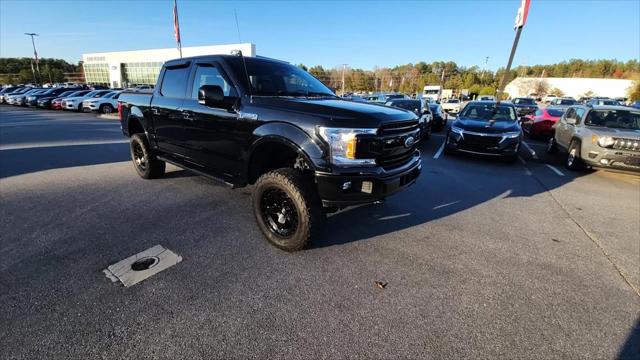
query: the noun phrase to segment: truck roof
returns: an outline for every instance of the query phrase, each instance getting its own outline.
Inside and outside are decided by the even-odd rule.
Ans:
[[[217,54],[212,54],[210,55],[203,55],[173,59],[166,61],[165,64],[170,66],[175,64],[179,64],[188,61],[198,60],[219,59],[223,59],[233,61],[237,61],[237,59],[241,59],[241,56],[237,55]],[[244,57],[247,59],[257,59],[289,64],[288,62],[276,59],[266,57],[262,56],[256,56],[254,57]]]

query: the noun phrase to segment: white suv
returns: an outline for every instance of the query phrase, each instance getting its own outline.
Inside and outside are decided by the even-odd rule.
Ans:
[[[82,102],[82,107],[83,111],[91,111],[106,114],[113,113],[117,108],[118,98],[123,91],[113,91],[102,96],[102,97],[87,99]]]
[[[65,98],[62,102],[61,106],[63,110],[67,110],[82,111],[83,101],[89,99],[94,98],[98,98],[108,93],[113,91],[111,90],[94,90],[82,96],[78,97]]]
[[[557,96],[553,94],[549,94],[545,95],[543,99],[542,99],[544,103],[549,103],[555,99],[557,98]]]

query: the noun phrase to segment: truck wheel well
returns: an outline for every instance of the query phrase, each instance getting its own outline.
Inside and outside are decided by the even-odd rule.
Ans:
[[[128,128],[128,132],[129,136],[131,136],[137,133],[143,133],[145,132],[139,120],[135,118],[130,118],[129,121]]]
[[[249,162],[248,175],[248,182],[251,184],[255,183],[260,176],[270,171],[280,168],[294,168],[300,166],[301,157],[296,150],[290,146],[277,142],[268,142],[260,145],[253,151]]]

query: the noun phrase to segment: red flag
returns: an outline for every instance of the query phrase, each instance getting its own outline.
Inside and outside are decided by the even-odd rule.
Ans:
[[[182,59],[181,42],[180,33],[178,17],[177,1],[175,0],[174,1],[173,15],[174,19],[174,30],[175,38],[177,43],[180,56]]]
[[[530,0],[521,0],[521,5],[519,9],[518,10],[515,21],[514,29],[516,29],[525,25],[528,15],[530,3]]]

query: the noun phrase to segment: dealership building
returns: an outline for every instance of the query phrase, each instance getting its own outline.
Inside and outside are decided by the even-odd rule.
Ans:
[[[178,48],[159,49],[124,51],[83,54],[82,58],[86,84],[103,85],[111,87],[126,87],[138,85],[154,85],[164,62],[168,60],[179,58]],[[240,43],[234,44],[188,47],[181,48],[183,57],[220,54],[230,54],[236,50],[241,50],[245,56],[256,56],[256,46],[251,43]]]
[[[517,77],[506,86],[505,90],[511,98],[529,96],[542,89],[545,93],[553,89],[559,89],[566,96],[570,96],[577,99],[588,94],[592,96],[602,96],[614,98],[619,97],[626,97],[633,84],[633,80],[596,78],[541,78]]]

